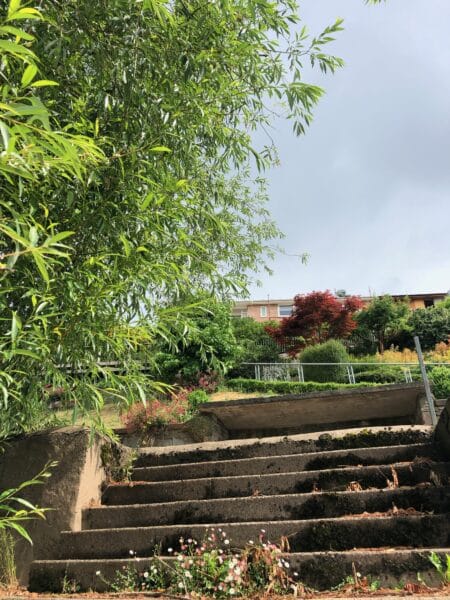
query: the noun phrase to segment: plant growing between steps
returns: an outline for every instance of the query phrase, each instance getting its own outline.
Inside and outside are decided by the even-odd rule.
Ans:
[[[21,492],[31,486],[43,484],[51,475],[50,469],[56,466],[57,462],[50,462],[34,477],[30,480],[24,482],[15,488],[11,488],[0,492],[0,586],[5,585],[8,587],[13,587],[17,584],[15,564],[15,539],[11,532],[15,532],[31,544],[33,543],[31,538],[24,525],[24,524],[33,519],[38,518],[45,519],[45,512],[50,509],[38,507],[27,500],[21,497]]]
[[[95,574],[109,585],[110,589],[115,592],[169,590],[173,592],[218,598],[247,595],[260,592],[269,593],[296,593],[305,587],[295,580],[299,574],[289,572],[290,566],[285,554],[289,549],[288,540],[284,537],[278,545],[265,539],[265,531],[261,530],[257,541],[250,540],[242,550],[237,551],[232,548],[230,540],[223,529],[209,528],[202,542],[189,538],[179,538],[180,550],[175,553],[171,547],[166,551],[174,558],[164,561],[157,553],[147,570],[140,572],[133,567],[125,567],[116,573],[115,579],[111,582],[107,582],[99,571]],[[135,556],[131,549],[130,555]]]
[[[30,480],[21,483],[18,487],[5,490],[0,493],[0,530],[8,529],[15,531],[22,537],[32,544],[32,540],[23,524],[33,519],[38,518],[45,519],[45,514],[49,509],[39,507],[26,500],[18,495],[25,489],[35,485],[42,485],[51,475],[50,470],[56,466],[57,462],[50,462],[34,477]]]
[[[437,571],[441,577],[442,581],[445,585],[450,585],[450,555],[446,554],[445,562],[436,552],[431,552],[429,558],[430,561]]]

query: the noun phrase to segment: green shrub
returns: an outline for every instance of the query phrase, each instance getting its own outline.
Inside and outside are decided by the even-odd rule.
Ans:
[[[187,398],[190,412],[194,413],[197,409],[199,405],[208,402],[209,398],[206,392],[202,390],[194,390],[188,394]]]
[[[267,381],[251,379],[232,379],[227,381],[227,388],[237,391],[246,392],[258,392],[267,393],[272,392],[280,394],[288,394],[305,393],[319,391],[347,389],[371,387],[377,385],[372,383],[344,384],[331,382],[327,383],[309,382],[273,381]]]
[[[353,367],[356,381],[358,382],[381,383],[405,383],[405,377],[400,367],[389,367],[380,365],[378,366],[366,366],[364,365],[360,367]]]
[[[343,344],[337,340],[330,340],[322,344],[318,344],[307,348],[300,354],[299,361],[303,363],[343,363],[351,361],[347,351]],[[346,370],[345,366],[339,365],[328,365],[326,366],[318,366],[304,367],[304,379],[316,382],[345,382]]]
[[[450,397],[450,367],[439,366],[433,368],[430,373],[430,379],[433,384],[433,393],[436,398],[444,399]]]

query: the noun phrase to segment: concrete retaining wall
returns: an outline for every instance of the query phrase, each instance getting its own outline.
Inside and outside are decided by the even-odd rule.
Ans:
[[[422,384],[402,384],[353,389],[347,389],[270,397],[250,398],[239,400],[204,403],[199,408],[201,414],[215,416],[229,432],[230,438],[292,434],[355,427],[399,425],[430,424]]]
[[[39,473],[49,461],[58,461],[57,465],[52,471],[52,475],[43,485],[31,486],[20,495],[41,507],[51,507],[45,521],[38,519],[29,522],[26,527],[33,540],[33,546],[19,538],[16,547],[16,558],[17,574],[20,584],[27,585],[31,561],[35,559],[43,559],[54,556],[54,549],[62,530],[81,530],[81,508],[100,501],[101,485],[104,479],[104,472],[101,459],[101,449],[104,443],[99,437],[92,441],[88,430],[80,428],[66,428],[57,430],[17,437],[4,444],[3,450],[0,454],[0,490],[16,487]]]

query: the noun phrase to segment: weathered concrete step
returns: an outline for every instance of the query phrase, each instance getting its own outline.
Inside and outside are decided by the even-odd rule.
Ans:
[[[358,448],[302,454],[293,454],[218,461],[199,462],[141,468],[135,468],[132,477],[134,481],[167,481],[208,477],[223,477],[228,476],[291,472],[309,470],[315,470],[355,465],[364,465],[383,464],[413,460],[417,457],[428,457],[433,458],[437,456],[437,449],[431,444],[413,444],[411,445],[385,446],[370,448]]]
[[[316,589],[325,589],[336,586],[353,574],[353,567],[364,576],[369,576],[373,579],[377,579],[383,587],[393,587],[399,583],[417,583],[417,572],[429,586],[440,586],[441,581],[436,570],[429,561],[430,552],[436,552],[445,563],[446,554],[450,554],[450,547],[445,548],[411,549],[364,551],[293,553],[288,556],[291,574],[297,572],[299,581]],[[108,582],[113,582],[117,574],[125,569],[134,569],[140,574],[149,569],[154,562],[154,558],[122,559],[62,560],[45,560],[35,561],[32,565],[29,588],[31,592],[61,592],[64,579],[76,582],[81,592],[91,590],[99,592],[109,591]]]
[[[400,549],[354,550],[339,552],[318,552],[296,553],[289,555],[290,570],[298,573],[298,579],[306,585],[318,590],[323,590],[338,586],[356,571],[363,577],[370,577],[371,581],[378,580],[382,588],[393,588],[399,585],[403,587],[405,583],[417,583],[418,572],[424,582],[431,587],[441,587],[443,581],[429,559],[431,552],[436,552],[445,565],[446,557],[449,552],[449,547],[424,549]]]
[[[388,487],[387,479],[393,480],[392,468],[394,468],[401,486],[412,486],[432,481],[436,484],[446,485],[450,480],[450,463],[438,463],[420,459],[411,463],[395,463],[391,465],[380,465],[364,467],[351,467],[327,470],[300,472],[193,479],[188,480],[108,485],[103,496],[104,505],[145,504],[156,502],[170,502],[182,500],[201,500],[206,499],[263,495],[267,496],[280,494],[307,493],[315,489],[322,490],[345,491],[351,482],[358,482],[363,489]]]
[[[342,449],[425,443],[430,441],[432,433],[432,428],[428,426],[393,426],[391,427],[373,427],[369,429],[355,428],[335,431],[272,437],[221,441],[172,447],[141,448],[136,463],[136,467],[169,465],[174,464],[237,459],[316,452]]]
[[[157,547],[161,547],[163,553],[169,547],[177,548],[180,536],[202,540],[210,526],[226,529],[234,548],[243,548],[250,539],[257,539],[261,528],[265,530],[269,539],[277,541],[283,536],[289,537],[292,552],[300,552],[324,550],[347,550],[360,547],[368,548],[391,547],[441,547],[450,545],[450,514],[440,515],[318,519],[290,521],[269,521],[192,525],[184,524],[165,526],[87,530],[78,532],[62,532],[60,543],[60,558],[78,558],[82,559],[105,558],[123,558],[129,555],[131,550],[141,557],[150,556]]]
[[[169,525],[174,523],[195,524],[218,522],[281,520],[295,520],[360,514],[365,512],[372,513],[389,511],[394,505],[400,509],[415,509],[422,512],[450,513],[450,487],[416,488],[399,488],[393,489],[359,492],[355,491],[276,495],[275,496],[183,501],[153,504],[143,504],[90,508],[83,511],[83,529],[102,529],[128,527],[144,527],[156,525]]]

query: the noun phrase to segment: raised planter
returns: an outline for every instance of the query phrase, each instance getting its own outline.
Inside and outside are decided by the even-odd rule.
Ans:
[[[155,425],[149,427],[143,432],[129,433],[124,429],[116,429],[115,431],[124,445],[134,448],[143,447],[161,447],[174,446],[195,443],[200,443],[206,441],[218,441],[228,439],[229,435],[227,430],[214,415],[199,415],[184,423],[170,424],[161,426]]]

